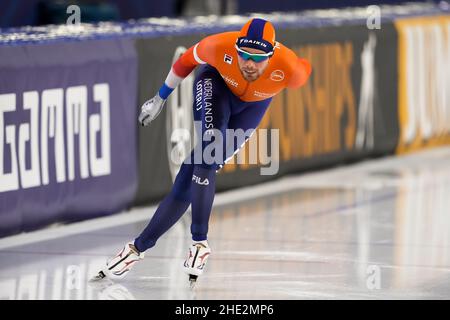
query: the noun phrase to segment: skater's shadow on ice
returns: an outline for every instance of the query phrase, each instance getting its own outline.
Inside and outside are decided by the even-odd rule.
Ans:
[[[104,281],[93,283],[89,283],[89,286],[94,289],[98,295],[98,300],[136,300],[135,296],[122,284],[111,282],[113,281],[104,280]]]
[[[141,294],[145,292],[145,298],[157,298],[154,296],[155,290],[159,293],[164,292],[162,297],[158,295],[158,299],[162,298],[172,300],[197,300],[197,288],[190,288],[188,283],[184,282],[172,283],[167,284],[159,279],[153,279],[149,281],[148,279],[140,279],[138,287],[136,287],[137,283],[132,282],[128,284],[134,289],[137,289]],[[97,296],[96,299],[101,300],[137,300],[137,299],[126,286],[124,282],[118,283],[108,279],[103,279],[100,281],[92,282],[88,282],[88,286],[92,289]],[[143,289],[143,281],[145,284]]]

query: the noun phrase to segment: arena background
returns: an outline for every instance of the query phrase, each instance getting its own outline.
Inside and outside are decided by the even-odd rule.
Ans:
[[[168,102],[168,106],[149,128],[139,128],[136,124],[139,107],[158,90],[175,57],[208,34],[237,29],[248,18],[244,16],[210,16],[172,20],[157,18],[132,22],[70,25],[55,25],[43,28],[3,29],[0,37],[2,113],[2,168],[0,234],[4,236],[35,229],[56,222],[67,222],[116,213],[137,205],[143,205],[159,200],[169,190],[178,166],[169,160],[169,152],[178,144],[183,145],[184,155],[190,147],[170,135],[176,127],[192,130],[191,102],[192,98],[192,74],[185,80]],[[446,13],[443,8],[430,4],[402,6],[384,6],[380,29],[367,27],[371,11],[366,8],[351,8],[331,14],[324,11],[263,15],[277,26],[277,39],[311,61],[314,72],[306,86],[297,90],[288,90],[277,96],[259,128],[280,128],[279,172],[275,175],[260,175],[260,166],[229,164],[221,171],[216,185],[219,191],[270,180],[287,174],[352,162],[366,158],[390,154],[448,142],[448,126],[444,126],[421,143],[418,131],[405,142],[400,133],[407,124],[402,116],[405,112],[406,87],[405,78],[408,56],[418,53],[407,52],[407,46],[421,39],[406,37],[409,28],[418,26],[424,35],[436,26],[445,41]],[[437,94],[446,90],[445,84],[434,83],[425,89]],[[420,111],[434,113],[436,119],[446,115],[446,109],[436,105],[436,110]],[[94,88],[102,86],[106,96],[100,101]],[[440,69],[427,65],[432,79]],[[70,103],[82,103],[81,111],[74,110]],[[436,52],[440,56],[428,58],[436,61],[447,56]]]

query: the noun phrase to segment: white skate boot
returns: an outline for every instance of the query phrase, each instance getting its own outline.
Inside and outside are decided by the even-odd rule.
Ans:
[[[121,279],[126,276],[133,266],[137,262],[143,259],[145,255],[137,250],[132,242],[128,242],[118,253],[118,254],[108,261],[107,261],[106,265],[96,276],[91,279],[91,281],[97,281],[105,278],[106,277],[112,280],[116,280]]]
[[[194,288],[197,278],[203,273],[206,263],[211,252],[211,250],[206,240],[204,241],[194,243],[190,246],[188,256],[184,263],[184,271],[189,275],[189,279],[191,288]]]

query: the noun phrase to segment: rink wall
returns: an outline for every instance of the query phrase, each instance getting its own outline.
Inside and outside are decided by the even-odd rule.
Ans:
[[[238,29],[249,17],[201,17],[190,20],[154,19],[118,24],[104,23],[96,25],[54,26],[0,30],[0,236],[36,229],[53,223],[74,221],[115,213],[128,208],[158,200],[169,190],[181,161],[191,148],[186,136],[173,134],[177,128],[193,133],[192,112],[193,74],[186,78],[170,97],[165,109],[149,127],[142,128],[136,123],[140,105],[156,93],[166,76],[172,62],[185,50],[208,34]],[[276,24],[278,40],[312,63],[313,72],[308,84],[297,90],[286,90],[276,96],[261,124],[260,129],[278,129],[278,152],[268,145],[271,138],[255,134],[251,139],[261,147],[257,164],[227,164],[217,177],[217,190],[224,190],[270,180],[284,175],[356,161],[371,157],[404,152],[450,143],[450,60],[450,25],[448,12],[432,5],[412,5],[407,7],[382,7],[380,30],[367,20],[370,13],[364,9],[261,15]],[[276,174],[261,175],[261,168],[276,166]],[[248,158],[248,150],[244,148],[241,155]]]

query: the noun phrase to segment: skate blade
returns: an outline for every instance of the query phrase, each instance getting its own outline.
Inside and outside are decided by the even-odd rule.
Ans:
[[[100,281],[106,278],[106,276],[103,271],[99,271],[98,274],[90,279],[89,282],[95,282]]]
[[[190,288],[191,289],[195,289],[196,281],[197,283],[198,276],[190,274],[189,276]]]

